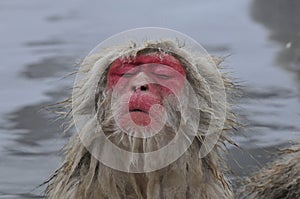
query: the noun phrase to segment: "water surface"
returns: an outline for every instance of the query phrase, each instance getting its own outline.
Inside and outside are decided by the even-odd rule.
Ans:
[[[300,20],[300,2],[296,0],[252,0],[204,1],[178,2],[167,0],[156,2],[142,2],[137,0],[117,2],[113,1],[54,0],[50,1],[28,0],[1,0],[0,5],[0,46],[0,88],[1,92],[0,115],[0,198],[40,198],[44,187],[37,188],[60,164],[60,150],[69,135],[63,137],[59,122],[55,122],[55,116],[43,109],[44,106],[61,100],[70,95],[74,77],[61,78],[76,69],[76,65],[94,46],[111,35],[127,29],[146,26],[158,26],[175,29],[189,35],[202,44],[211,54],[228,57],[224,64],[232,74],[244,87],[244,95],[238,105],[242,114],[247,116],[247,122],[250,127],[240,134],[233,137],[244,150],[230,149],[234,158],[240,163],[240,167],[230,159],[229,164],[238,176],[246,176],[258,167],[275,158],[277,148],[288,145],[300,135]]]

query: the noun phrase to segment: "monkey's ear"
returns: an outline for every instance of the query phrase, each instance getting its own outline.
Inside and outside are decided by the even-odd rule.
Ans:
[[[224,59],[225,61],[226,57],[219,57],[211,55],[213,61],[219,68],[219,66],[223,61],[224,63]]]

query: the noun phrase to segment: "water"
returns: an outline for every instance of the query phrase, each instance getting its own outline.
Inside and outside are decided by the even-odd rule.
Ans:
[[[224,63],[232,73],[245,87],[245,94],[239,104],[243,114],[247,116],[249,127],[244,133],[233,137],[244,150],[230,149],[235,159],[240,163],[241,167],[229,160],[230,167],[240,176],[247,175],[257,167],[276,157],[276,148],[287,145],[300,136],[300,27],[299,14],[300,2],[296,0],[283,1],[279,0],[230,0],[222,2],[216,0],[208,1],[193,1],[188,3],[165,0],[158,2],[142,2],[137,0],[118,2],[111,1],[57,0],[50,1],[28,0],[1,0],[0,5],[0,59],[0,88],[1,92],[0,115],[0,198],[38,198],[45,187],[38,187],[60,164],[60,149],[68,138],[61,134],[60,123],[54,121],[55,116],[41,108],[46,105],[66,98],[71,92],[73,77],[62,79],[62,77],[75,70],[75,65],[98,43],[111,35],[127,29],[146,26],[158,26],[175,29],[189,35],[202,44],[212,55],[229,56]]]

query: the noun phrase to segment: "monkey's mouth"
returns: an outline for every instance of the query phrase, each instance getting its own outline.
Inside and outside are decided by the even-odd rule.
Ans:
[[[155,103],[153,104],[141,103],[137,103],[131,102],[133,103],[129,103],[129,108],[128,106],[123,108],[123,113],[121,117],[120,116],[121,122],[120,124],[126,129],[131,129],[132,127],[141,126],[143,127],[148,126],[152,128],[153,129],[157,129],[156,127],[161,125],[161,124],[163,120],[163,109]]]
[[[142,108],[138,107],[131,107],[129,110],[130,117],[135,124],[141,126],[146,126],[150,124],[151,120],[150,116],[148,111]]]
[[[146,111],[141,109],[135,108],[128,111],[131,112],[139,112],[147,114],[150,114]]]

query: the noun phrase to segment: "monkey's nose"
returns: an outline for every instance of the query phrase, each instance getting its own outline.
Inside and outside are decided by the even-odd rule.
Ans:
[[[133,86],[132,87],[132,91],[136,92],[139,91],[147,91],[149,89],[149,85],[145,84],[147,85]]]

